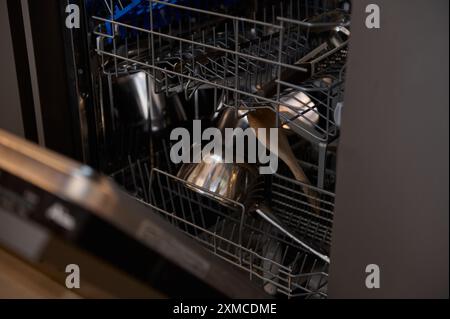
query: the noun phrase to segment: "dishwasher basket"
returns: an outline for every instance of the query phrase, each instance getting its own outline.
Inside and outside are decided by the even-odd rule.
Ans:
[[[266,289],[290,297],[321,298],[326,297],[328,278],[328,264],[288,238],[262,219],[251,215],[242,204],[211,193],[159,169],[153,169],[149,175],[149,161],[142,160],[135,162],[113,174],[112,178],[135,198],[149,206],[154,212],[159,214],[176,227],[197,241],[214,254],[248,273],[250,279],[258,282]],[[314,243],[316,247],[321,247],[323,254],[329,254],[332,230],[334,205],[334,194],[326,191],[308,186],[281,175],[273,175],[270,189],[271,205],[274,214],[288,226],[296,231],[295,235],[305,241]],[[317,202],[320,206],[319,210],[313,208],[302,190],[304,186],[313,188],[317,195]]]
[[[317,165],[308,163],[318,174],[314,177],[319,188],[297,182],[281,174],[264,181],[261,196],[268,200],[273,213],[286,225],[293,229],[298,238],[314,245],[323,254],[329,256],[334,210],[334,193],[324,190],[331,182],[327,182],[327,150],[338,136],[339,132],[334,119],[335,106],[343,101],[345,70],[349,33],[348,29],[347,12],[337,8],[341,0],[250,1],[244,6],[238,2],[228,1],[228,6],[220,5],[221,1],[168,1],[149,0],[141,2],[147,8],[139,23],[118,18],[114,11],[116,1],[109,0],[107,14],[92,16],[93,34],[97,36],[95,49],[101,61],[99,68],[108,78],[143,70],[152,77],[155,92],[172,96],[183,93],[187,101],[202,89],[219,90],[223,106],[236,109],[248,109],[267,108],[276,113],[280,123],[318,148]],[[322,298],[327,296],[328,264],[260,218],[256,217],[241,204],[207,192],[176,177],[176,171],[167,157],[168,144],[164,151],[145,160],[129,159],[127,165],[110,176],[133,196],[217,256],[246,272],[271,295],[281,294],[289,297]],[[303,112],[298,112],[289,99],[293,91],[302,93]],[[319,207],[312,207],[304,192],[305,188],[312,189],[315,194],[314,203]],[[114,105],[113,89],[109,81],[109,104]],[[206,106],[196,103],[196,119]],[[336,33],[332,40],[322,35],[324,31]],[[169,19],[162,9],[177,13]],[[240,8],[245,8],[243,18],[236,15]],[[311,113],[315,115],[316,121],[311,121]]]
[[[107,74],[116,74],[143,69],[152,74],[157,91],[169,94],[184,92],[190,98],[199,88],[216,88],[228,94],[227,105],[236,108],[249,108],[268,107],[278,114],[282,125],[288,125],[299,134],[314,143],[327,143],[335,139],[338,133],[334,117],[334,108],[343,100],[345,63],[347,53],[348,37],[346,12],[335,7],[341,1],[319,0],[282,1],[268,7],[259,8],[258,1],[249,1],[246,14],[252,18],[239,17],[224,9],[225,5],[219,5],[220,1],[210,2],[210,6],[197,4],[203,1],[165,1],[153,0],[143,1],[148,13],[140,23],[120,20],[114,10],[116,1],[106,0],[109,10],[102,16],[93,16],[94,33],[97,37],[96,52],[101,56],[103,72]],[[314,106],[306,102],[307,112],[295,112],[295,105],[286,98],[292,90],[301,91]],[[337,31],[331,42],[321,35],[324,29]],[[160,11],[170,9],[171,19]],[[310,121],[311,112],[315,113],[317,121]],[[293,112],[280,112],[281,107]],[[164,25],[160,21],[162,16],[166,16]],[[340,14],[342,19],[330,19]],[[157,9],[159,4],[165,8]]]

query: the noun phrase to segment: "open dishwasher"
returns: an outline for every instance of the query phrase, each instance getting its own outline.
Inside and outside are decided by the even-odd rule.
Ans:
[[[36,76],[41,84],[42,114],[36,111],[36,140],[45,140],[46,146],[86,163],[107,177],[147,210],[149,214],[158,216],[246,278],[268,297],[287,298],[327,298],[330,266],[337,251],[332,249],[338,169],[353,161],[341,162],[341,136],[348,123],[343,119],[349,51],[355,26],[352,20],[358,18],[356,31],[360,47],[366,12],[363,5],[347,0],[92,0],[75,0],[43,6],[36,1],[22,1],[21,12],[50,13],[48,21],[38,21],[34,15],[27,17],[33,27],[31,33],[36,52],[33,63],[38,65]],[[274,129],[277,134],[277,150],[270,149],[271,137],[258,134],[245,136],[243,159],[226,164],[222,157],[207,153],[205,158],[195,159],[195,150],[203,156],[207,140],[202,133],[214,128],[222,133],[229,129]],[[50,93],[54,89],[45,85],[45,71],[40,65],[64,67],[65,89]],[[69,102],[68,110],[56,107],[45,108],[51,94],[64,96]],[[270,174],[262,174],[262,159],[276,154],[277,166]],[[257,160],[249,160],[252,136],[263,152]],[[194,156],[192,163],[177,162],[180,150]],[[78,7],[81,19],[80,25],[73,24],[71,11]],[[182,132],[195,138],[180,142],[174,132]],[[348,222],[346,231],[355,233],[358,225]],[[359,127],[361,134],[370,137],[373,132]],[[368,145],[361,154],[369,154],[373,149]],[[66,24],[58,31],[50,26]],[[348,201],[350,192],[340,191]],[[375,261],[360,259],[367,266]],[[62,39],[62,47],[51,46]],[[356,151],[347,145],[346,154]],[[359,189],[363,190],[366,182],[360,182]],[[351,97],[365,93],[353,91]],[[58,72],[51,83],[57,83]],[[365,269],[357,269],[364,277]]]
[[[139,1],[125,2],[93,1],[89,3],[96,14],[90,15],[89,24],[92,29],[92,49],[95,53],[92,71],[99,103],[98,130],[107,156],[101,159],[102,169],[138,200],[146,203],[153,212],[161,215],[182,231],[202,244],[206,249],[247,273],[250,280],[255,280],[270,294],[291,297],[326,297],[334,203],[335,169],[339,114],[343,101],[347,47],[350,35],[350,3],[345,1],[251,1],[244,4],[236,1]],[[216,125],[212,118],[230,110],[238,120],[260,110],[268,111],[279,119],[279,126],[289,143],[296,160],[305,172],[305,179],[295,178],[286,165],[281,164],[275,175],[258,176],[258,186],[251,196],[268,199],[267,203],[280,222],[291,230],[298,241],[294,240],[262,218],[250,213],[251,207],[220,191],[216,184],[224,183],[240,195],[251,186],[233,182],[227,173],[239,179],[241,173],[238,168],[222,165],[226,172],[218,173],[216,166],[205,172],[208,186],[180,176],[180,165],[173,164],[170,155],[174,141],[169,139],[171,130],[178,125],[192,131],[192,120],[200,120],[205,127]]]

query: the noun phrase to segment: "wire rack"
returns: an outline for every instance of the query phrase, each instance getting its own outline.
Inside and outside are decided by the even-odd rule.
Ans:
[[[309,252],[262,219],[253,214],[241,203],[229,200],[200,188],[161,170],[153,169],[149,175],[149,161],[143,160],[135,162],[113,174],[112,178],[134,197],[149,206],[154,212],[159,214],[172,224],[201,244],[212,253],[249,274],[250,279],[260,284],[268,293],[285,295],[289,298],[301,297],[306,298],[323,298],[327,296],[328,264]],[[322,253],[329,255],[334,205],[334,194],[295,181],[280,175],[272,176],[270,189],[271,207],[274,213],[288,226],[295,230],[296,236],[320,248]],[[320,209],[313,207],[309,198],[304,195],[304,187],[312,187],[317,195],[316,202]]]
[[[335,106],[342,100],[348,39],[339,37],[329,40],[330,31],[347,33],[348,22],[329,18],[346,14],[336,8],[339,1],[311,0],[292,0],[277,2],[271,0],[249,1],[241,17],[235,14],[242,8],[237,1],[131,1],[129,10],[140,10],[140,18],[134,21],[120,18],[117,10],[126,10],[125,2],[106,0],[104,13],[92,17],[93,32],[96,36],[96,51],[99,56],[101,72],[107,75],[110,86],[112,77],[143,70],[152,77],[156,92],[171,95],[184,93],[187,99],[203,89],[214,89],[223,106],[238,109],[268,108],[275,112],[283,127],[319,146],[317,164],[301,163],[303,167],[310,167],[319,188],[297,182],[281,174],[263,181],[257,195],[269,205],[272,211],[285,225],[294,230],[296,237],[314,245],[315,249],[329,256],[334,206],[334,194],[323,189],[333,189],[334,173],[326,172],[327,148],[339,134],[333,116]],[[135,198],[144,203],[217,256],[246,272],[270,294],[280,294],[289,297],[322,298],[327,296],[328,264],[282,233],[242,204],[211,193],[176,177],[177,167],[171,167],[167,154],[170,142],[143,160],[128,159],[127,165],[110,176]],[[292,94],[301,92],[301,98],[292,98]],[[315,194],[313,200],[304,194]],[[212,106],[195,105],[204,108]]]
[[[249,108],[268,107],[278,114],[282,125],[287,125],[300,135],[315,143],[328,143],[338,135],[333,115],[335,106],[342,98],[348,40],[330,44],[320,31],[344,28],[347,24],[342,21],[329,21],[331,16],[344,12],[332,10],[337,1],[317,1],[305,0],[278,2],[267,7],[249,6],[254,10],[246,13],[251,18],[237,17],[232,9],[226,10],[216,1],[209,7],[188,1],[168,2],[155,0],[143,1],[147,14],[139,23],[118,19],[114,11],[118,6],[113,0],[105,1],[109,8],[103,16],[93,16],[94,33],[97,37],[96,52],[101,56],[103,72],[116,75],[138,69],[145,70],[152,74],[157,91],[169,94],[184,91],[188,97],[201,88],[218,88],[226,95],[226,106],[237,108]],[[298,107],[286,98],[293,90],[303,92],[309,101],[299,113]],[[171,10],[173,19],[165,18],[165,23],[160,22],[162,14],[158,6],[164,6],[165,10]],[[279,112],[282,107],[289,109],[293,112]],[[310,121],[312,112],[318,121]]]

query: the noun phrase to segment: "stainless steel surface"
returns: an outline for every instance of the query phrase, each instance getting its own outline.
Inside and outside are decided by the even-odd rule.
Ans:
[[[279,126],[276,121],[276,116],[274,112],[268,108],[262,108],[255,110],[247,110],[242,107],[236,111],[234,109],[224,107],[224,104],[220,104],[219,110],[216,114],[214,126],[222,131],[223,135],[226,128],[239,128],[245,130],[251,128],[253,133],[249,133],[251,138],[256,138],[260,145],[257,147],[263,147],[274,154],[286,163],[297,180],[306,184],[310,184],[309,180],[298,162],[282,129],[277,130],[278,137],[277,144],[278,148],[274,149],[275,142],[270,134],[270,129],[277,129]],[[245,162],[245,155],[248,151],[246,149],[245,154],[235,154],[237,163]],[[266,136],[262,136],[258,135],[259,129],[266,129]],[[310,189],[305,189],[305,191],[310,191]],[[297,92],[295,94],[301,94]]]
[[[227,163],[224,152],[232,150],[233,145],[227,145],[223,139],[221,154],[208,153],[202,150],[203,157],[201,163],[187,163],[182,165],[177,174],[178,177],[189,183],[225,198],[235,201],[244,202],[257,181],[258,177],[257,169],[254,165],[246,163],[245,154],[237,154],[233,150],[234,158],[234,163]],[[221,102],[217,111],[213,117],[213,125],[222,132],[223,137],[227,128],[233,129],[238,128],[245,130],[250,127],[245,110],[235,111],[234,109],[225,107]],[[193,144],[192,148],[196,147]]]
[[[244,201],[248,193],[252,188],[258,176],[255,168],[249,167],[249,165],[244,165],[225,163],[223,158],[213,154],[205,155],[204,160],[198,164],[184,164],[178,173],[178,177],[191,184],[198,186],[200,192],[205,189],[213,193],[232,200],[239,201]]]
[[[269,150],[275,153],[289,168],[297,181],[310,185],[311,183],[297,160],[294,154],[287,138],[282,129],[278,129],[278,148],[273,150],[271,137],[269,135],[269,131],[266,131],[266,136],[257,135],[258,140]],[[279,127],[275,113],[267,109],[260,109],[248,114],[250,126],[258,133],[260,128],[275,128]],[[311,195],[311,201],[312,205],[315,205],[314,200],[315,195],[312,191],[311,188],[305,187],[305,194]]]
[[[203,151],[204,156],[200,164],[183,164],[177,176],[188,183],[198,187],[196,190],[204,194],[212,193],[236,202],[240,202],[248,206],[247,208],[254,209],[251,196],[255,196],[260,187],[258,181],[257,166],[249,163],[243,164],[227,163],[225,159],[225,155],[220,156],[212,153],[207,154]],[[288,227],[273,214],[267,206],[260,206],[256,200],[257,207],[255,210],[256,214],[271,224],[281,232],[286,235],[311,253],[329,264],[329,257],[320,253],[295,236],[293,231]],[[238,128],[245,129],[255,123],[248,114],[249,120],[242,111],[240,112],[230,109],[224,109],[219,116],[217,128],[224,130],[227,128],[234,129]],[[303,180],[298,180],[303,183],[306,178],[295,158],[292,151],[289,151],[293,158],[286,158],[287,151],[281,148],[278,150],[270,150],[280,156],[283,160],[288,162],[293,161],[296,167],[295,171],[301,170]],[[269,135],[269,141],[264,147],[270,149],[267,144],[272,145]],[[306,194],[310,195],[310,189],[305,187]],[[280,147],[291,147],[287,142]],[[276,124],[274,122],[271,126],[262,128],[269,129]],[[253,127],[254,131],[262,127]],[[244,157],[239,160],[245,162]],[[313,205],[318,203],[312,200]],[[258,138],[255,134],[254,139]]]
[[[158,132],[167,127],[169,114],[174,117],[183,112],[181,102],[177,96],[169,98],[162,94],[155,93],[155,85],[154,80],[151,75],[144,71],[138,71],[133,73],[121,75],[114,79],[112,89],[114,96],[114,105],[116,105],[119,111],[119,116],[122,122],[132,125],[140,125],[149,123],[151,132]]]
[[[290,121],[296,124],[292,126],[293,131],[297,126],[302,126],[313,127],[318,124],[320,117],[313,101],[306,94],[302,92],[298,92],[294,90],[289,90],[285,96],[281,100],[283,104],[280,104],[279,111],[282,116],[287,118],[294,119],[297,115],[298,119]],[[291,129],[291,124],[285,124],[283,128]],[[292,107],[285,106],[290,104]]]

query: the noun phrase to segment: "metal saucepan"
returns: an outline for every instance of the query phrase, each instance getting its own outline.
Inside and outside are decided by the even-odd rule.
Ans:
[[[225,198],[240,202],[244,202],[246,199],[250,190],[253,186],[258,176],[256,169],[250,165],[225,163],[223,158],[213,154],[207,154],[201,163],[197,164],[185,164],[179,169],[178,177],[201,188]]]
[[[144,70],[138,70],[136,71],[130,71],[111,75],[113,104],[117,110],[120,120],[128,126],[146,126],[147,130],[153,133],[159,132],[169,126],[177,122],[187,120],[182,101],[178,95],[168,96],[163,92],[156,92],[155,87],[155,80],[152,75]]]
[[[234,163],[226,163],[223,154],[220,156],[210,153],[203,154],[203,159],[201,163],[183,164],[179,171],[178,177],[203,189],[205,189],[224,198],[240,202],[244,202],[247,197],[249,189],[254,188],[254,183],[258,177],[258,173],[255,166],[243,163],[237,164],[239,156],[245,157],[245,154],[235,154]],[[214,126],[220,130],[224,136],[226,128],[240,128],[244,130],[250,127],[248,120],[243,110],[237,112],[230,108],[224,108],[219,104],[219,109],[214,116],[212,121]],[[225,152],[228,146],[224,142],[222,151]],[[245,162],[245,158],[239,158],[240,162]]]
[[[294,119],[282,127],[287,130],[291,130],[299,134],[299,127],[303,127],[307,129],[311,129],[319,124],[320,117],[318,109],[315,104],[308,95],[302,92],[294,90],[290,90],[280,99],[281,105],[280,103],[279,110],[280,114],[289,120]]]

